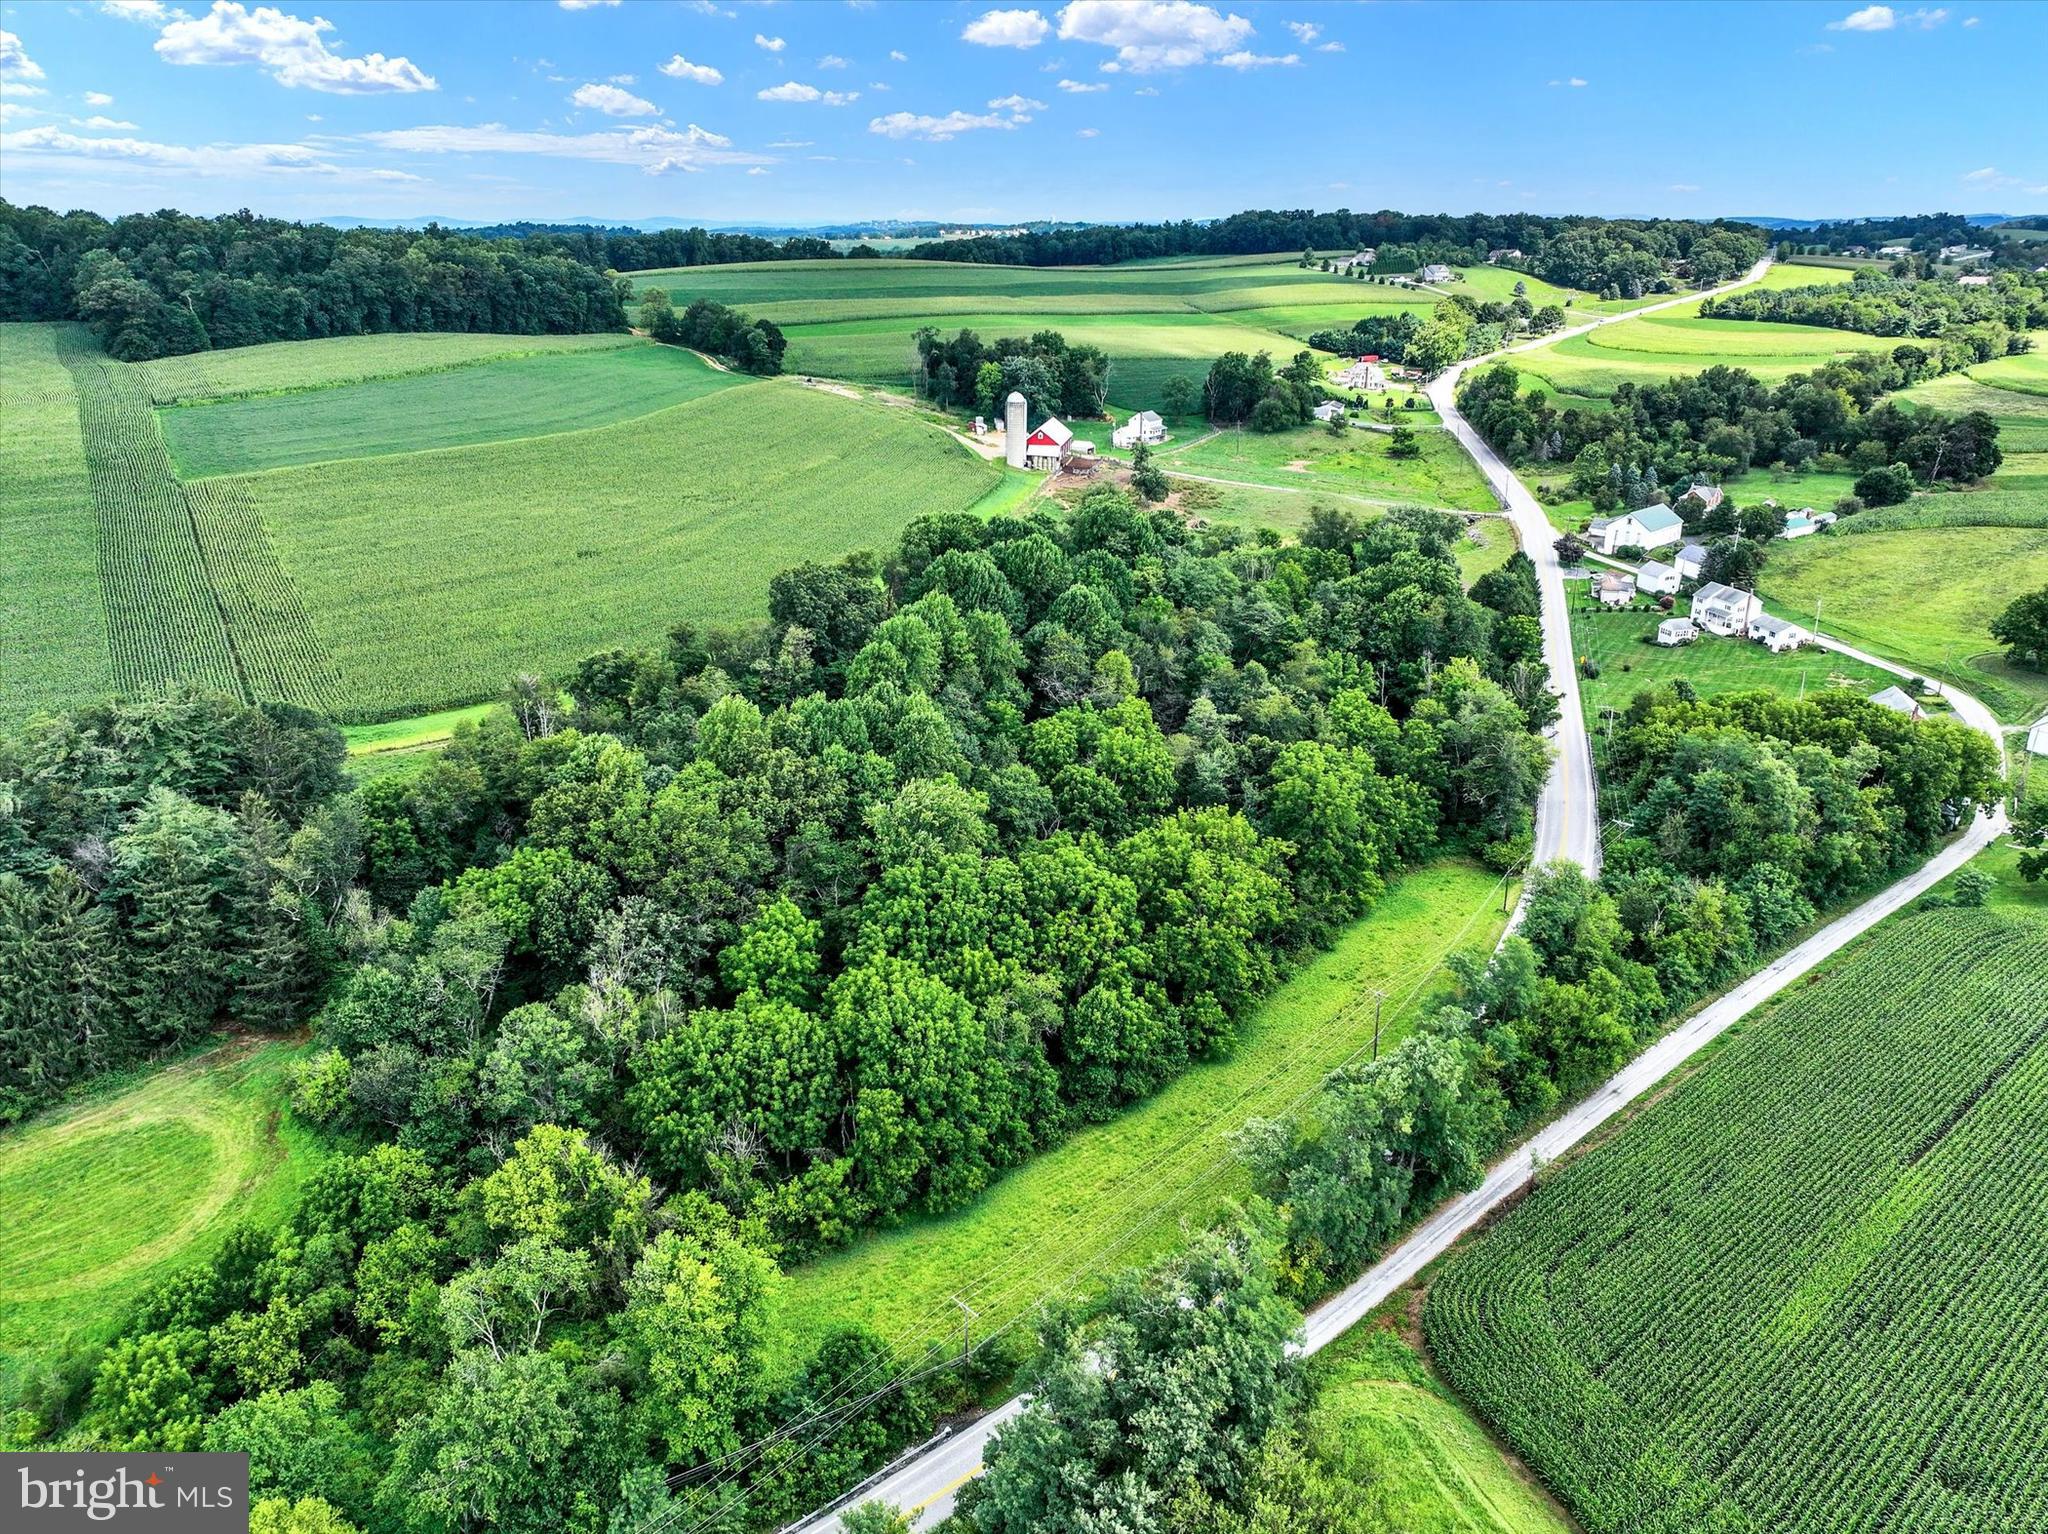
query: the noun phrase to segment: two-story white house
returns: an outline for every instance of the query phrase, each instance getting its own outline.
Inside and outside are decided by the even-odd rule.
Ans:
[[[1690,604],[1690,618],[1702,631],[1728,637],[1744,637],[1749,633],[1752,621],[1764,615],[1756,594],[1716,582],[1706,582],[1695,591]]]
[[[1167,434],[1162,417],[1156,412],[1147,410],[1134,413],[1124,423],[1113,430],[1112,445],[1119,450],[1128,450],[1140,444],[1157,445],[1166,441]]]
[[[1637,569],[1636,576],[1637,587],[1642,592],[1655,595],[1677,594],[1681,583],[1680,571],[1673,565],[1650,559],[1642,563]]]
[[[1649,506],[1613,517],[1594,519],[1588,526],[1587,542],[1598,552],[1612,557],[1619,548],[1640,547],[1646,551],[1679,543],[1684,533],[1682,519],[1668,506]]]

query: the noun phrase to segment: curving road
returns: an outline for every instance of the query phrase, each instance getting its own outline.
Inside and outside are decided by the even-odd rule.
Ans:
[[[1568,1152],[1732,1025],[1878,922],[1910,903],[1994,841],[2008,826],[2002,804],[1985,813],[1930,861],[1838,919],[1706,1006],[1632,1060],[1596,1091],[1495,1165],[1479,1187],[1441,1207],[1354,1282],[1327,1300],[1305,1319],[1305,1351],[1312,1353],[1336,1340],[1530,1184],[1538,1167]],[[1538,862],[1566,858],[1597,872],[1600,838],[1591,755],[1580,704],[1561,571],[1552,548],[1553,531],[1538,502],[1458,413],[1452,394],[1465,362],[1428,385],[1433,404],[1499,493],[1540,576],[1546,652],[1562,703],[1555,760],[1538,808],[1535,856]],[[1030,1398],[1020,1395],[973,1422],[913,1451],[833,1507],[789,1527],[787,1534],[840,1534],[839,1507],[879,1498],[911,1516],[914,1529],[929,1530],[952,1512],[957,1488],[981,1472],[986,1445],[999,1429],[1023,1411]],[[2003,746],[2003,734],[1991,710],[1967,694],[1946,686],[1943,690],[1959,717]],[[1561,332],[1572,336],[1702,296],[1689,295]],[[1833,641],[1822,641],[1831,648],[1907,678],[1916,673]],[[1731,288],[1757,280],[1770,263],[1765,260]],[[1555,334],[1508,352],[1558,339]]]

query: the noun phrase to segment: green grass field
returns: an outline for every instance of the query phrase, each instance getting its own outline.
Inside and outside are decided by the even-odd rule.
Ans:
[[[1362,1324],[1316,1357],[1311,1374],[1315,1396],[1302,1433],[1312,1452],[1350,1483],[1371,1487],[1382,1500],[1387,1528],[1406,1534],[1566,1534],[1571,1525],[1534,1480],[1510,1465],[1484,1427],[1452,1396],[1411,1346],[1383,1326]]]
[[[599,351],[643,343],[624,333],[556,336],[422,332],[289,341],[193,354],[133,365],[153,402],[159,405],[332,386],[465,366],[496,359]]]
[[[1436,965],[1452,950],[1490,948],[1503,923],[1501,886],[1493,875],[1469,863],[1440,862],[1406,876],[1327,953],[1312,960],[1246,1021],[1230,1058],[1196,1066],[1156,1095],[1107,1123],[1086,1128],[1006,1176],[970,1208],[941,1219],[914,1220],[799,1268],[791,1276],[786,1307],[795,1335],[808,1339],[843,1321],[870,1325],[909,1352],[927,1340],[958,1341],[960,1316],[951,1298],[958,1294],[979,1310],[978,1335],[1021,1319],[1043,1298],[1089,1287],[1107,1272],[1141,1263],[1174,1243],[1184,1221],[1198,1226],[1248,1186],[1225,1137],[1249,1118],[1282,1112],[1312,1091],[1328,1072],[1372,1045],[1374,986],[1388,991],[1382,1043],[1405,1036]]]
[[[59,709],[91,701],[112,688],[113,671],[105,608],[100,595],[97,532],[77,400],[71,373],[59,352],[60,338],[75,344],[76,333],[45,325],[0,324],[0,435],[0,524],[10,556],[0,617],[0,723],[18,720],[37,708]]]
[[[2032,719],[2048,701],[2048,680],[1984,661],[1999,654],[1987,625],[2018,594],[2048,585],[2048,527],[1947,526],[1819,537],[1773,547],[1758,586],[1774,609],[1805,622],[1819,599],[1826,632],[1938,678],[1948,677],[1975,694],[2010,724]]]
[[[2048,333],[2035,332],[2035,351],[2001,358],[1919,384],[1897,396],[1903,401],[1949,412],[1980,410],[1992,415],[2000,425],[2000,445],[2007,454],[2048,452],[2048,349]]]
[[[767,577],[805,559],[833,559],[856,547],[883,548],[917,515],[968,508],[1004,481],[998,470],[907,413],[789,384],[749,383],[610,428],[298,468],[195,484],[208,519],[236,500],[269,535],[302,594],[313,632],[337,669],[346,713],[357,720],[409,715],[496,695],[515,671],[553,672],[606,645],[652,643],[680,619],[736,623],[765,613]]]
[[[1596,661],[1601,673],[1597,678],[1580,677],[1580,690],[1588,718],[1596,722],[1603,707],[1625,708],[1637,692],[1662,686],[1684,677],[1704,696],[1740,690],[1768,689],[1790,696],[1844,688],[1866,695],[1898,682],[1893,675],[1849,658],[1809,649],[1775,656],[1763,646],[1746,640],[1704,635],[1691,644],[1666,648],[1652,642],[1662,614],[1645,610],[1592,611],[1576,600],[1570,604],[1574,654]],[[1674,614],[1682,617],[1686,607],[1682,600]]]
[[[532,355],[322,388],[256,395],[166,409],[159,418],[175,468],[187,480],[331,460],[371,457],[587,429],[629,420],[746,382],[745,376],[717,370],[690,351],[642,342],[634,345]]]
[[[1422,456],[1411,460],[1390,458],[1391,435],[1352,429],[1337,437],[1318,426],[1271,434],[1232,429],[1205,436],[1190,435],[1179,445],[1170,445],[1156,456],[1162,468],[1173,474],[1201,475],[1287,489],[1299,488],[1334,496],[1352,496],[1379,503],[1420,504],[1455,510],[1494,511],[1497,503],[1473,462],[1447,433],[1422,427],[1416,430]]]
[[[286,1110],[284,1073],[296,1050],[286,1044],[235,1042],[165,1067],[0,1135],[0,1404],[12,1399],[23,1374],[72,1345],[95,1342],[115,1330],[123,1308],[163,1275],[205,1253],[237,1221],[265,1222],[285,1211],[331,1147]]]
[[[1566,1502],[1589,1534],[1694,1534],[1702,1530],[1834,1534],[1877,1529],[1996,1534],[2048,1525],[2048,1163],[2031,1153],[2048,1099],[2048,892],[2005,885],[1988,909],[1902,912],[1768,1005],[1582,1157],[1546,1175],[1539,1189],[1436,1277],[1425,1323],[1432,1359]]]

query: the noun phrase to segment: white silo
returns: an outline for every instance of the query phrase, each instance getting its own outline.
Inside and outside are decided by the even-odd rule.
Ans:
[[[1005,402],[1005,454],[1008,465],[1019,470],[1025,467],[1026,442],[1028,434],[1026,425],[1027,403],[1025,396],[1020,391],[1011,391]]]

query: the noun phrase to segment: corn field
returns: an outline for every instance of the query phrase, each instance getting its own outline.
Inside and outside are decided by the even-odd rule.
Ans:
[[[1433,1284],[1426,1334],[1440,1366],[1594,1534],[1994,1534],[2048,1529],[2048,922],[1947,909],[1897,921],[1736,1036],[1694,1077],[1542,1188]]]

